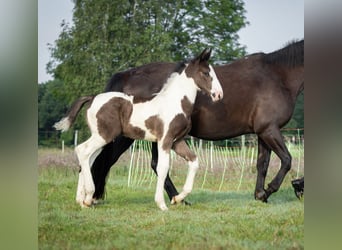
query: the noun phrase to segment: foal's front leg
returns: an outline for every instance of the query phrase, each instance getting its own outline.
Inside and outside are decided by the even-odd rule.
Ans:
[[[164,185],[167,174],[169,170],[169,159],[170,149],[163,149],[162,145],[161,144],[163,143],[158,143],[158,153],[157,174],[157,183],[155,197],[155,201],[158,207],[163,211],[169,210],[168,209],[166,205],[163,192],[164,190]]]
[[[81,205],[82,205],[85,198],[85,189],[83,175],[81,171],[81,165],[80,167],[79,176],[77,189],[76,196],[76,202],[80,204]]]
[[[189,168],[186,180],[183,189],[181,193],[173,197],[171,204],[179,203],[183,201],[185,198],[192,190],[195,176],[199,166],[198,159],[196,155],[192,152],[184,140],[182,140],[175,143],[174,142],[173,148],[176,153],[183,158],[188,161]]]

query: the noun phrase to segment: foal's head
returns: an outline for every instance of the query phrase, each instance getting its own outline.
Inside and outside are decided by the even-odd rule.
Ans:
[[[212,66],[208,63],[211,53],[211,49],[205,49],[200,55],[190,61],[185,71],[187,77],[193,78],[195,83],[198,87],[200,89],[206,93],[211,97],[213,101],[217,101],[223,98],[223,91],[220,83],[218,79]]]

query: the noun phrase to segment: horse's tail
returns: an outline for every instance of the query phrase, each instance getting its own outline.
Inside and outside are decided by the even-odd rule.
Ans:
[[[58,122],[56,122],[53,126],[56,130],[60,130],[63,132],[68,130],[74,122],[80,110],[83,106],[86,103],[93,100],[94,96],[86,96],[78,99],[74,102],[69,110],[68,109],[67,115]]]

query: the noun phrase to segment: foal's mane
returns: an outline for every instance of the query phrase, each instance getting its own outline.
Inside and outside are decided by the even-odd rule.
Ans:
[[[186,62],[184,61],[177,63],[175,67],[169,75],[166,82],[164,84],[159,93],[155,93],[155,95],[159,94],[166,91],[169,87],[171,82],[172,82],[174,77],[170,76],[174,73],[176,73],[181,74],[186,67]]]
[[[267,54],[264,54],[262,59],[264,63],[278,65],[283,65],[292,68],[298,66],[303,66],[304,64],[304,38],[303,40],[297,41],[293,41],[289,42],[286,46],[281,49],[278,50]]]

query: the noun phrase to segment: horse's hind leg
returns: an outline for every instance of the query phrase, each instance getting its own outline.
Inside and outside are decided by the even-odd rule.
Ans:
[[[106,144],[104,140],[100,136],[92,135],[88,140],[81,144],[76,147],[75,149],[79,162],[81,166],[81,170],[80,174],[77,194],[76,201],[79,202],[81,206],[91,206],[92,202],[93,195],[95,191],[95,186],[92,177],[90,169],[90,165],[92,160],[94,160],[94,156],[99,153],[102,147]],[[81,191],[80,187],[83,183],[84,189],[84,195]],[[85,198],[81,201],[81,197]]]
[[[272,181],[268,184],[268,188],[265,190],[267,198],[273,193],[277,191],[282,183],[289,169],[290,171],[292,158],[285,144],[282,136],[279,129],[277,127],[273,127],[268,129],[266,129],[268,130],[259,135],[268,147],[275,152],[276,155],[280,158],[281,162],[281,166],[277,174]]]
[[[186,180],[181,193],[177,195],[172,198],[171,204],[178,203],[182,202],[184,199],[192,190],[195,176],[199,166],[197,157],[190,149],[184,140],[182,140],[175,143],[174,142],[173,148],[176,153],[183,158],[188,161],[189,168]]]
[[[255,199],[260,200],[267,202],[267,196],[265,191],[264,188],[265,179],[266,177],[269,164],[271,152],[270,148],[266,145],[260,137],[258,137],[258,149],[257,170],[257,178],[255,190],[254,196],[255,194]]]
[[[91,170],[93,179],[95,186],[94,200],[102,199],[104,198],[104,194],[106,182],[106,178],[112,166],[119,158],[130,146],[135,140],[122,136],[118,136],[115,140],[109,143],[103,147],[103,149],[96,159],[92,165]]]

